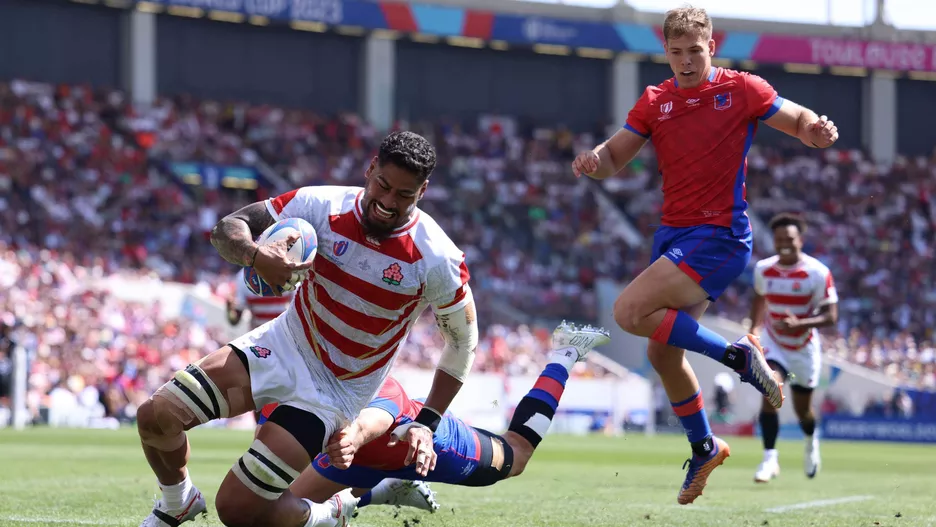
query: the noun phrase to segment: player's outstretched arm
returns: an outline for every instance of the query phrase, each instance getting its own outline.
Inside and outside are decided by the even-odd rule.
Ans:
[[[244,267],[252,266],[258,247],[254,241],[264,230],[275,222],[264,202],[257,202],[246,206],[222,218],[211,231],[210,239],[212,244],[223,258],[230,263]]]
[[[577,178],[583,175],[599,180],[603,180],[616,174],[636,156],[647,141],[645,137],[625,127],[617,131],[613,136],[590,151],[579,154],[573,162],[573,171]]]
[[[764,121],[769,126],[798,139],[804,144],[813,148],[827,148],[836,142],[839,136],[837,128],[834,123],[825,116],[819,116],[811,110],[789,100],[784,100],[778,111]]]

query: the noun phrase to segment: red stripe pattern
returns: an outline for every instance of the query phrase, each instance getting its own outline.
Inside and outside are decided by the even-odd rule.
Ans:
[[[304,187],[283,203],[283,216],[304,218],[316,228],[320,244],[309,279],[304,282],[289,310],[288,320],[293,331],[309,345],[302,350],[306,355],[313,354],[339,380],[357,379],[386,371],[411,328],[413,322],[431,301],[438,306],[440,299],[466,302],[468,272],[463,255],[434,222],[421,220],[424,216],[417,211],[406,224],[383,237],[370,236],[364,228],[362,217],[368,213],[363,207],[364,191],[358,187]],[[384,378],[382,374],[373,376],[377,384]],[[272,202],[271,210],[281,206]]]
[[[702,397],[701,390],[691,399],[681,404],[672,406],[675,414],[679,417],[686,417],[700,412],[704,406],[704,401]]]
[[[660,324],[651,336],[650,339],[662,343],[668,343],[675,321],[677,315],[677,311],[672,309],[668,309],[665,314],[663,319]]]
[[[766,301],[767,311],[765,324],[766,332],[776,346],[787,350],[796,351],[802,350],[819,333],[814,329],[783,330],[775,326],[791,315],[797,318],[806,318],[818,314],[822,305],[837,302],[837,295],[831,273],[825,265],[808,255],[802,255],[801,261],[791,266],[781,265],[777,256],[760,261],[755,268],[755,289]]]
[[[465,17],[462,32],[463,36],[483,39],[487,40],[491,37],[494,21],[494,14],[491,12],[482,12],[469,9],[465,11]]]
[[[559,401],[564,391],[564,386],[556,380],[545,376],[540,376],[534,385],[533,389],[539,389],[547,393],[557,401]]]
[[[378,2],[386,20],[387,26],[391,29],[403,32],[418,32],[418,27],[409,5],[410,4],[394,2]]]

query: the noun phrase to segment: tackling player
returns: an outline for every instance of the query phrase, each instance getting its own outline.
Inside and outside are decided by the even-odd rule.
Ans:
[[[414,420],[394,429],[393,436],[407,445],[418,468],[427,470],[433,434],[469,372],[479,336],[464,255],[433,219],[417,208],[436,163],[435,151],[426,139],[412,132],[395,132],[386,137],[365,173],[366,187],[305,187],[246,207],[223,218],[212,231],[211,242],[228,262],[254,267],[267,284],[292,288],[312,268],[285,314],[235,340],[178,373],[139,408],[137,419],[144,452],[163,492],[142,527],[174,527],[205,511],[205,500],[192,483],[186,466],[190,448],[184,431],[214,419],[236,416],[274,402],[279,403],[245,454],[236,461],[217,492],[216,507],[220,522],[230,527],[269,525],[301,527],[310,523],[311,503],[286,492],[290,484],[323,448],[327,438],[347,425],[378,391],[414,321],[428,307],[432,308],[446,344],[426,403]],[[320,249],[312,262],[297,265],[286,257],[286,247],[295,237],[259,247],[254,240],[275,221],[293,217],[306,219],[316,230]]]
[[[468,425],[450,413],[445,414],[434,438],[433,468],[427,474],[411,463],[405,446],[396,445],[389,431],[413,420],[420,411],[423,403],[409,398],[401,385],[392,377],[387,379],[378,394],[353,422],[313,463],[289,488],[293,494],[321,503],[320,526],[333,526],[335,505],[343,517],[348,518],[356,507],[372,503],[370,490],[387,478],[428,481],[475,487],[488,486],[522,473],[548,429],[557,409],[572,367],[584,358],[591,349],[610,342],[608,334],[603,328],[579,327],[564,322],[553,331],[553,349],[547,365],[532,388],[517,406],[506,433],[498,435]],[[353,488],[360,500],[341,490]],[[432,510],[432,504],[420,507]]]
[[[776,255],[757,262],[754,274],[754,287],[755,293],[750,316],[752,322],[751,333],[760,336],[768,364],[785,378],[789,376],[793,398],[794,409],[806,438],[804,467],[807,477],[813,478],[821,467],[818,438],[815,434],[816,419],[811,406],[813,392],[820,379],[822,354],[818,328],[836,324],[838,317],[838,297],[830,269],[818,260],[802,252],[805,224],[799,217],[788,214],[779,214],[770,221],[769,226],[773,233]],[[754,478],[756,482],[767,482],[779,474],[778,454],[775,447],[779,429],[777,410],[765,400],[759,417],[765,452]]]
[[[710,18],[702,8],[686,7],[668,11],[663,25],[664,47],[674,77],[656,86],[648,86],[631,111],[623,128],[591,151],[579,154],[572,166],[577,177],[583,174],[601,180],[616,174],[633,159],[648,140],[654,145],[663,181],[664,202],[661,223],[653,238],[653,262],[622,291],[614,306],[614,317],[623,330],[649,339],[648,358],[661,379],[673,407],[687,433],[693,454],[677,500],[681,505],[693,502],[701,493],[711,471],[729,456],[728,444],[712,435],[696,376],[684,356],[684,349],[701,353],[730,367],[767,397],[773,407],[780,407],[783,399],[782,385],[766,363],[756,337],[746,336],[734,344],[696,322],[705,311],[744,270],[751,258],[752,238],[745,197],[746,157],[759,121],[801,140],[806,145],[819,148],[831,146],[839,136],[834,123],[791,101],[782,99],[766,81],[755,75],[711,66],[715,49]]]

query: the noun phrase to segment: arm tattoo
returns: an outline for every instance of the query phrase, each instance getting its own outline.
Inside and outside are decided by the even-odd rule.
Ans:
[[[262,201],[247,206],[221,219],[211,232],[211,243],[225,260],[233,264],[245,267],[251,265],[256,248],[256,245],[253,240],[275,221]]]

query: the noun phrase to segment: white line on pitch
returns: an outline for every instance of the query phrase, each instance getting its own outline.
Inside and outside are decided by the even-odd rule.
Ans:
[[[860,494],[856,496],[852,496],[834,499],[818,500],[771,508],[766,509],[766,512],[780,513],[795,510],[818,507],[822,507],[868,500],[874,497]]]
[[[0,520],[22,523],[49,524],[91,525],[101,526],[108,525],[114,525],[114,523],[101,521],[87,520],[52,518],[20,517],[18,516],[8,516],[6,517],[0,517]]]

